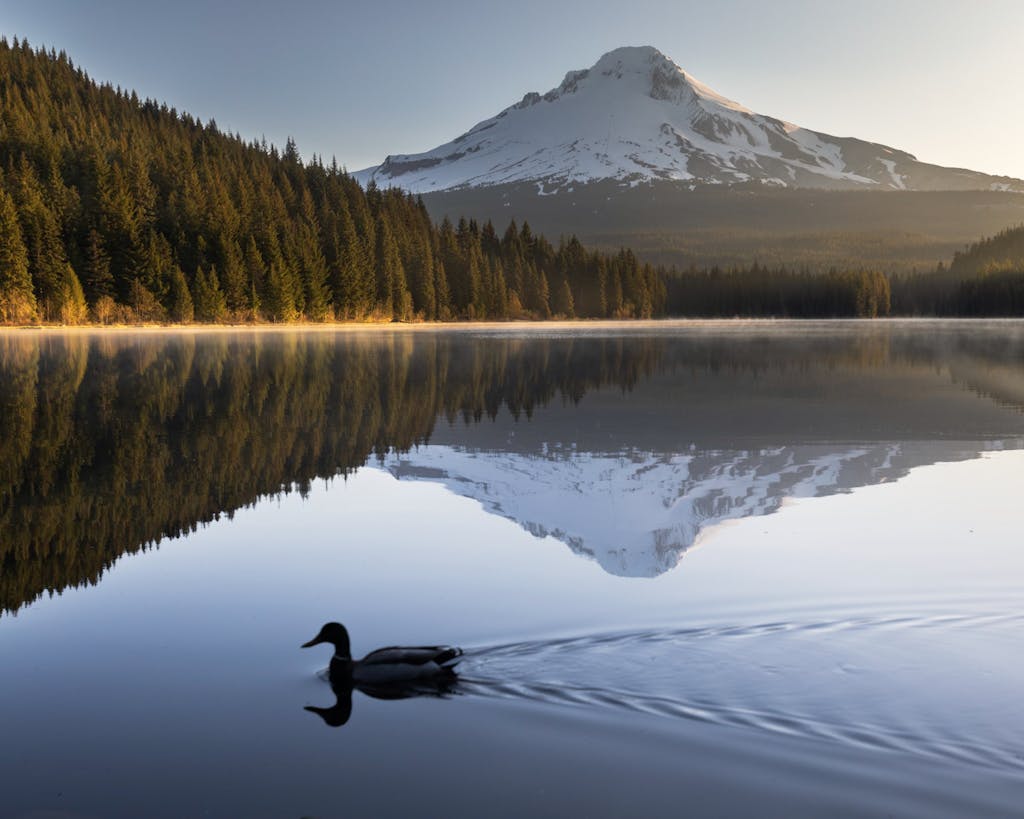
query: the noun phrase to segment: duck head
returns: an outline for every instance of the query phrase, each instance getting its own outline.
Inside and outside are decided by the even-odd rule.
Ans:
[[[300,647],[305,648],[324,643],[330,643],[334,645],[336,657],[350,658],[350,645],[348,633],[344,626],[336,622],[329,622],[323,626],[318,634],[311,640],[305,643]]]

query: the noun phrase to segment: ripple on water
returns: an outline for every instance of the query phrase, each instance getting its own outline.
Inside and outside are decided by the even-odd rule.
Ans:
[[[977,612],[862,615],[813,620],[615,632],[483,646],[470,650],[462,666],[460,688],[465,694],[568,706],[617,709],[830,742],[877,751],[931,757],[1019,773],[1024,770],[1024,712],[1016,695],[1024,686],[1018,636],[1024,613],[1003,610]]]

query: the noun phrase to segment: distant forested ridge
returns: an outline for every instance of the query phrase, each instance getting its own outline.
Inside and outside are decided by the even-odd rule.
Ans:
[[[968,244],[1024,221],[1024,194],[985,190],[929,191],[858,190],[844,191],[767,187],[758,183],[690,187],[684,183],[664,181],[630,187],[607,181],[574,185],[572,190],[541,196],[536,185],[516,184],[425,193],[422,198],[435,220],[454,213],[485,220],[528,219],[534,230],[549,236],[575,235],[591,249],[614,250],[625,245],[648,263],[685,270],[690,267],[730,269],[758,263],[771,268],[806,269],[814,273],[865,267],[901,275],[933,270],[940,259],[947,262]]]
[[[972,244],[963,251],[955,254],[949,266],[940,264],[936,272],[914,276],[892,277],[892,293],[894,308],[902,314],[979,317],[1024,317],[1024,226],[1006,230]]]
[[[221,132],[214,121],[206,123],[128,91],[94,82],[63,53],[36,49],[16,40],[0,40],[0,323],[110,321],[321,321],[335,319],[419,320],[567,316],[650,317],[664,312],[664,277],[628,251],[607,254],[589,253],[573,238],[554,244],[514,223],[500,234],[491,224],[462,220],[434,225],[422,203],[396,190],[364,190],[343,170],[316,157],[303,164],[291,139],[283,150]]]

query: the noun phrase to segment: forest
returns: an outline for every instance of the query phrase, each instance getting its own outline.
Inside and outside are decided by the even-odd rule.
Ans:
[[[983,317],[1007,317],[1024,316],[1024,226],[1008,229],[969,245],[966,249],[955,254],[948,267],[942,264],[932,273],[892,278],[893,301],[899,313],[909,315]]]
[[[734,316],[739,317],[770,316],[784,318],[872,318],[889,315],[891,307],[889,278],[877,271],[830,271],[826,274],[816,274],[805,271],[790,271],[784,267],[772,269],[755,264],[750,267],[725,271],[716,267],[709,270],[692,269],[670,277],[667,286],[667,302],[669,311],[679,315],[706,317]]]
[[[590,253],[571,237],[554,245],[522,223],[497,232],[492,225],[463,219],[434,225],[421,202],[396,190],[364,190],[341,168],[316,156],[304,164],[292,139],[282,149],[221,132],[214,121],[206,123],[128,91],[95,83],[63,53],[33,49],[26,41],[0,41],[0,322],[4,323],[325,321],[330,320],[428,320],[574,316],[650,317],[664,312],[664,277],[626,250],[611,254]]]
[[[877,268],[821,272],[778,265],[671,269],[653,266],[628,249],[592,251],[571,235],[552,241],[515,220],[500,230],[491,222],[457,217],[433,220],[422,200],[396,190],[363,189],[336,163],[315,155],[305,163],[291,138],[282,150],[261,140],[248,141],[134,92],[95,82],[63,52],[34,48],[25,41],[0,39],[0,325],[363,321],[437,321],[572,318],[728,317],[872,317],[890,315],[1024,315],[1024,257],[1012,231],[977,244],[932,274],[884,274]]]

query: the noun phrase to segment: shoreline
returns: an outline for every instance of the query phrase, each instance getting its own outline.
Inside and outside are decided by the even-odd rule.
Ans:
[[[1024,323],[1024,317],[993,317],[989,318],[888,316],[877,318],[679,318],[649,319],[575,319],[435,322],[347,322],[268,324],[238,324],[44,325],[0,326],[0,334],[34,335],[75,334],[103,334],[130,335],[246,333],[384,333],[407,332],[496,331],[517,332],[620,330],[634,329],[775,327],[852,326],[858,325],[871,326],[903,324],[934,325],[938,326]]]

